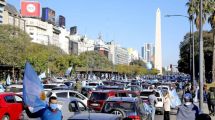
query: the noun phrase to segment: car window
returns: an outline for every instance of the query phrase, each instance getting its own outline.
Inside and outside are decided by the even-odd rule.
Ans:
[[[106,100],[108,96],[107,97],[107,93],[105,93],[93,92],[90,97],[90,100]]]
[[[80,98],[78,99],[84,100],[85,98],[79,94],[76,94],[75,97]]]
[[[118,96],[116,97],[126,97],[129,96],[125,93],[118,93]]]
[[[18,102],[22,102],[22,98],[19,96],[15,95],[14,98],[15,96],[15,101]]]
[[[8,89],[7,88],[6,92],[12,92],[16,93],[24,91],[23,90],[23,88],[12,87]]]
[[[151,92],[145,91],[147,92],[142,92],[141,91],[140,96],[148,96],[152,94],[152,92]]]
[[[58,97],[67,98],[67,92],[63,92],[59,93],[56,93],[57,98]]]
[[[81,102],[79,101],[77,102],[79,107],[81,111],[85,111],[86,110],[86,106]]]
[[[55,87],[57,87],[57,85],[44,85],[44,87],[43,85],[44,89],[51,89]]]
[[[49,92],[45,95],[48,97],[51,97],[52,93],[53,92]]]
[[[72,97],[76,97],[76,93],[72,92],[69,92],[69,96]]]
[[[10,95],[6,96],[5,97],[5,101],[8,103],[15,103],[15,101],[14,96]]]
[[[107,102],[105,105],[105,111],[109,111],[109,110],[117,108],[122,109],[126,111],[134,111],[135,108],[135,104],[131,102]]]

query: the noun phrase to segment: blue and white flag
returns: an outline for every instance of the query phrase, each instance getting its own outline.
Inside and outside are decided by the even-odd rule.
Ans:
[[[74,67],[69,67],[66,72],[65,75],[68,76],[69,76],[73,68]]]
[[[44,72],[42,73],[38,76],[40,79],[40,80],[44,78],[46,78],[46,73]]]
[[[10,75],[9,74],[6,80],[6,85],[10,85],[11,83]]]
[[[171,92],[170,90],[170,104],[171,108],[175,108],[180,105],[181,105],[181,101],[175,89],[174,88]]]
[[[41,96],[43,92],[43,87],[37,74],[32,67],[28,62],[26,62],[25,67],[23,83],[23,97],[24,103],[28,106],[33,108],[35,110],[32,112],[36,112],[41,109],[46,107],[45,101],[41,100]]]

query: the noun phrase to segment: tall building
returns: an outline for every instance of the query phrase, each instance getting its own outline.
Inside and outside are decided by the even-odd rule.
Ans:
[[[3,23],[3,14],[4,8],[6,4],[5,0],[0,0],[0,24]]]
[[[108,47],[103,40],[101,34],[100,34],[96,42],[95,47],[95,51],[99,52],[99,54],[107,57],[108,59],[109,48]]]
[[[137,50],[134,50],[133,48],[129,48],[127,49],[128,51],[129,59],[129,63],[133,61],[134,60],[138,60],[139,59],[139,55]]]
[[[116,65],[117,64],[124,64],[128,65],[129,63],[129,57],[128,50],[124,48],[120,47],[120,46],[113,42],[110,42],[106,45],[108,45],[110,51],[108,57],[111,62],[112,60],[112,63]]]
[[[141,48],[141,52],[142,56],[141,56],[144,61],[146,62],[150,62],[154,63],[154,56],[155,54],[154,49],[154,45],[149,43],[145,43],[143,47]]]
[[[159,69],[159,74],[162,74],[162,49],[161,45],[162,47],[161,42],[161,13],[159,8],[158,7],[156,14],[156,25],[155,40],[155,59],[154,66],[158,71]]]
[[[4,6],[3,17],[2,21],[3,19],[3,24],[7,24],[18,27],[19,28],[23,30],[24,32],[25,30],[25,21],[20,15],[16,8],[12,5],[8,3],[7,3],[5,7]]]

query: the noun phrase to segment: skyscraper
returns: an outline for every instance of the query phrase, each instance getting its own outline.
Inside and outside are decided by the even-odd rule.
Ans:
[[[154,67],[160,71],[159,74],[162,74],[162,53],[161,49],[162,51],[161,42],[161,15],[160,10],[158,7],[156,14],[156,25],[155,40],[155,60]]]
[[[145,62],[148,62],[146,63],[150,62],[154,63],[154,45],[149,43],[145,43],[143,47],[142,48],[141,53],[142,51],[142,56],[141,56]]]

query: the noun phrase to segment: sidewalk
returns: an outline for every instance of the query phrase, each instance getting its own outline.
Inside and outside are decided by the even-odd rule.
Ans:
[[[209,112],[208,108],[207,103],[203,103],[203,107],[202,112],[208,114],[209,114]],[[215,116],[211,116],[211,120],[215,120]],[[198,107],[199,105],[199,103],[193,103],[196,104]]]

